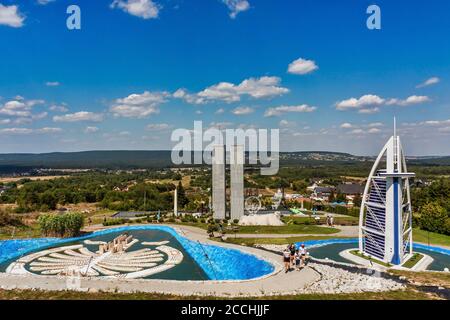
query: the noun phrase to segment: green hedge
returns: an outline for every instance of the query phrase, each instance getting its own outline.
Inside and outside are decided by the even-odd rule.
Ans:
[[[103,226],[109,226],[120,225],[124,224],[128,222],[128,220],[123,218],[113,218],[115,219],[108,220],[104,222],[103,221]]]

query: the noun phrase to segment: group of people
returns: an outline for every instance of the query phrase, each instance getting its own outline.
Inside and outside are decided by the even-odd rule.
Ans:
[[[300,270],[306,265],[307,253],[306,249],[304,244],[301,244],[300,248],[297,248],[295,244],[293,243],[289,245],[288,245],[283,252],[283,259],[285,267],[285,272],[287,273],[293,268],[298,271]]]

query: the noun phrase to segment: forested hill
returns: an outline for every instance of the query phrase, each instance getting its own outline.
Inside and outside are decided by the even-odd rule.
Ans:
[[[147,168],[161,168],[174,166],[171,160],[171,151],[166,150],[162,151],[96,151],[74,152],[64,152],[33,154],[0,154],[0,172],[11,172],[22,171],[37,168],[68,169],[91,169],[95,168],[104,169],[124,169]],[[375,157],[357,156],[346,153],[319,151],[302,152],[282,152],[280,155],[281,165],[311,165],[336,164],[369,163],[373,161]],[[408,162],[412,164],[435,165],[450,165],[450,157],[416,157],[408,159]]]

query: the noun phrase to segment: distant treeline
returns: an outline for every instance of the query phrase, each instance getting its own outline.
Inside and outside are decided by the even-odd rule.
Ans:
[[[171,157],[171,151],[167,150],[160,151],[91,151],[79,152],[31,154],[0,154],[0,174],[27,172],[33,169],[42,168],[65,169],[63,168],[84,169],[92,169],[96,168],[111,169],[124,169],[161,168],[174,167]],[[329,166],[336,165],[363,167],[369,167],[373,162],[370,157],[361,157],[339,152],[282,152],[280,155],[280,164],[283,166]],[[438,157],[434,158],[412,159],[407,162],[412,165],[441,166],[450,166],[450,157]],[[193,152],[189,155],[193,159]]]

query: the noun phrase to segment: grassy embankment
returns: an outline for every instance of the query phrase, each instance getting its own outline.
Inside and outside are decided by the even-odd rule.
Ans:
[[[405,276],[408,280],[413,282],[418,283],[425,285],[439,286],[447,288],[450,288],[450,273],[440,272],[422,272],[410,271],[390,269],[389,273],[400,276]]]
[[[425,231],[418,228],[414,228],[413,231],[413,241],[415,242],[419,242],[424,244],[437,245],[441,245],[445,246],[450,247],[450,236],[442,234]]]
[[[220,297],[208,296],[204,297],[194,296],[180,296],[150,293],[133,293],[125,294],[100,292],[96,293],[69,291],[49,291],[27,290],[0,290],[0,300],[214,300],[231,299],[228,297]],[[258,300],[422,300],[439,299],[438,296],[418,291],[408,287],[406,290],[383,292],[373,292],[342,294],[307,294],[261,297],[250,297],[245,299]]]

